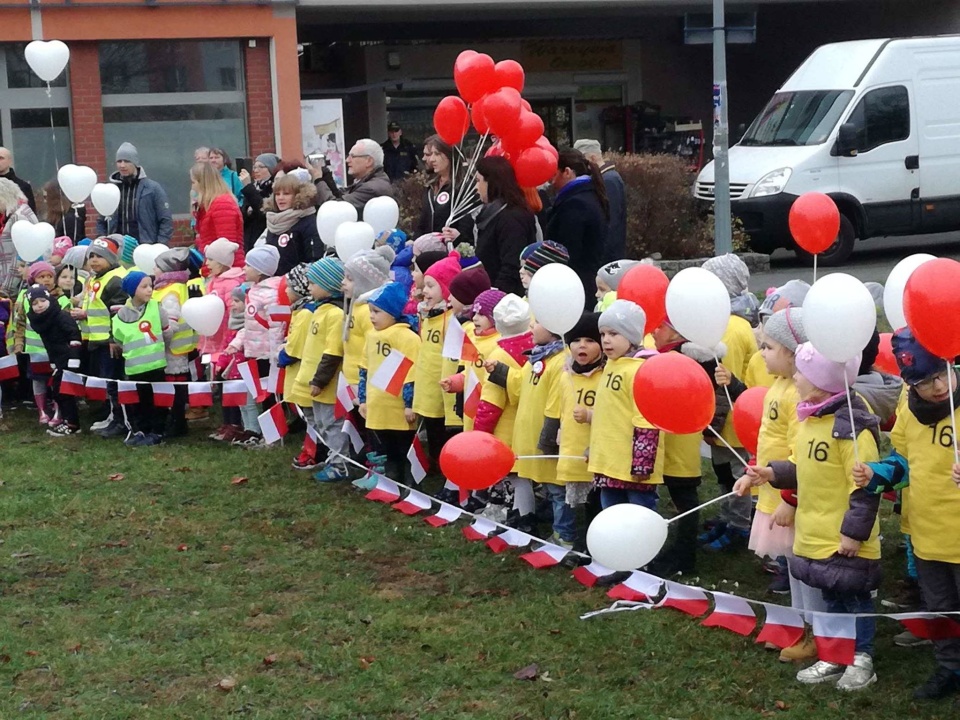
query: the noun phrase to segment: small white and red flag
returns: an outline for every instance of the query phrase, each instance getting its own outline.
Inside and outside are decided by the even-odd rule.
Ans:
[[[373,386],[389,394],[400,397],[408,374],[414,363],[397,349],[393,349],[389,355],[384,359],[379,367],[373,374],[370,380]]]
[[[416,484],[420,484],[426,475],[429,464],[429,459],[427,454],[418,435],[415,434],[410,448],[406,456],[410,464],[411,472],[413,478]]]
[[[258,421],[264,440],[267,444],[272,444],[278,441],[287,434],[288,428],[282,404],[278,403],[263,413],[258,416]]]

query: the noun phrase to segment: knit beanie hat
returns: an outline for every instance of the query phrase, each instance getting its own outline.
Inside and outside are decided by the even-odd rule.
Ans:
[[[580,338],[588,338],[600,344],[601,340],[599,329],[599,325],[600,313],[592,312],[584,313],[571,330],[564,334],[564,342],[568,345]]]
[[[638,347],[642,346],[645,333],[646,317],[644,310],[634,302],[622,299],[617,299],[600,316],[598,320],[598,328],[607,327],[626,337],[631,344]]]
[[[39,285],[33,285],[28,292],[29,301],[31,302],[36,299],[42,299],[52,300],[52,297],[47,289]]]
[[[228,267],[232,267],[234,262],[236,252],[240,246],[236,243],[222,237],[217,239],[208,245],[204,252],[207,259],[212,260]]]
[[[545,265],[552,263],[561,263],[565,265],[569,263],[569,251],[562,245],[550,240],[545,240],[536,247],[523,262],[523,269],[532,274]]]
[[[95,239],[90,243],[88,254],[97,256],[107,260],[108,263],[114,266],[118,265],[119,244],[109,237],[102,236]]]
[[[611,290],[616,291],[623,277],[629,269],[642,263],[636,260],[620,259],[609,263],[601,267],[597,274],[597,278],[601,281]]]
[[[418,256],[424,253],[441,251],[447,253],[447,245],[443,237],[440,233],[430,233],[419,236],[413,243],[414,256]]]
[[[512,293],[504,296],[494,308],[493,315],[496,328],[504,339],[525,334],[530,328],[530,311],[528,303]]]
[[[456,275],[450,284],[449,294],[466,306],[471,307],[481,293],[491,288],[491,281],[483,266],[475,266]]]
[[[415,256],[414,263],[421,273],[425,273],[432,265],[447,258],[448,254],[446,250],[439,251],[430,250],[421,253]]]
[[[29,267],[27,277],[27,282],[32,285],[40,274],[47,272],[55,276],[55,269],[51,263],[44,261],[38,261],[33,263]]]
[[[306,271],[306,275],[309,282],[314,283],[335,297],[341,296],[341,287],[344,275],[344,268],[340,260],[332,256],[328,256],[309,265]]]
[[[62,261],[64,265],[68,265],[77,268],[81,268],[85,265],[89,249],[89,245],[79,245],[66,251]]]
[[[810,288],[809,284],[801,280],[793,279],[769,293],[761,304],[759,312],[761,316],[769,315],[786,307],[801,307]]]
[[[541,241],[537,241],[524,247],[520,254],[520,262],[522,267],[523,264],[541,244]]]
[[[721,280],[731,298],[739,295],[748,289],[748,284],[750,276],[749,270],[743,260],[735,254],[729,253],[720,256],[711,258],[704,263],[702,267],[717,276]]]
[[[909,385],[915,385],[945,368],[945,361],[933,355],[916,340],[909,328],[905,327],[896,331],[892,337],[892,351],[900,370],[901,378]]]
[[[383,241],[383,243],[391,248],[395,254],[399,254],[401,250],[405,247],[408,236],[405,232],[395,227]]]
[[[301,263],[292,268],[286,275],[287,285],[294,293],[301,297],[305,297],[309,295],[309,281],[307,275],[307,270],[309,266],[307,263]],[[336,291],[339,292],[339,286]]]
[[[134,270],[125,275],[121,282],[121,287],[124,293],[131,297],[133,297],[143,279],[149,276],[140,271]]]
[[[124,264],[130,266],[134,265],[133,253],[140,242],[135,238],[128,235],[123,235],[122,237],[120,261]]]
[[[60,256],[62,258],[67,251],[68,250],[73,247],[73,243],[70,237],[66,236],[59,236],[54,239],[52,255]]]
[[[467,242],[460,242],[454,249],[460,256],[459,264],[463,270],[474,268],[482,265],[482,263],[476,255],[474,246]]]
[[[245,257],[245,264],[252,267],[263,275],[269,277],[275,276],[279,263],[280,256],[278,249],[271,245],[255,246]]]
[[[368,300],[368,305],[372,305],[398,320],[402,319],[404,315],[404,309],[408,299],[402,285],[396,282],[389,282],[373,291]]]
[[[249,285],[246,283],[242,283],[234,288],[231,292],[231,299],[241,300],[245,300],[247,292],[249,289]]]
[[[845,363],[841,363],[830,360],[817,351],[810,342],[805,342],[798,347],[796,351],[795,360],[797,371],[815,386],[828,393],[836,394],[845,391],[845,380],[851,386],[856,381],[860,360],[860,354]]]
[[[505,297],[506,293],[494,288],[484,291],[477,296],[472,307],[473,314],[478,314],[487,318],[494,323],[494,310],[498,303]]]
[[[795,352],[799,345],[808,341],[803,322],[803,311],[801,307],[788,307],[773,314],[764,322],[763,331],[764,335],[787,348],[790,352]]]
[[[442,297],[445,299],[450,295],[450,284],[453,280],[461,271],[459,263],[459,255],[455,252],[450,252],[445,259],[439,261],[431,265],[424,273],[425,277],[431,277],[440,285]]]
[[[120,146],[116,152],[115,161],[128,161],[140,168],[140,160],[137,148],[132,143],[124,142]]]
[[[259,163],[265,166],[272,174],[275,173],[276,169],[280,162],[279,156],[273,153],[263,153],[255,157],[255,163]]]
[[[377,288],[390,280],[390,267],[395,257],[393,249],[386,245],[370,250],[361,250],[354,254],[344,265],[344,273],[350,277],[354,284],[353,297],[357,298]]]
[[[155,267],[159,273],[176,272],[186,271],[188,267],[189,249],[185,247],[180,247],[169,250],[162,253],[155,259]]]

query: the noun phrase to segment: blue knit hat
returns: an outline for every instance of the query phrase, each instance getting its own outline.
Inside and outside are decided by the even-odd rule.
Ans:
[[[134,251],[139,243],[137,239],[128,235],[124,235],[121,250],[121,257],[120,259],[123,264],[129,266],[135,264],[133,256]]]
[[[900,370],[901,379],[909,385],[914,385],[936,374],[945,368],[945,361],[935,356],[927,350],[917,341],[908,328],[904,327],[894,333],[892,339],[892,351]]]
[[[368,300],[368,304],[376,307],[398,320],[402,319],[407,301],[407,297],[402,286],[396,282],[390,282],[373,291]]]
[[[390,247],[397,255],[405,247],[408,236],[404,231],[395,228],[384,240],[384,244]]]
[[[121,284],[122,289],[128,296],[133,297],[143,279],[148,276],[143,272],[134,270],[130,272],[122,279]]]
[[[306,271],[307,279],[325,290],[335,297],[341,297],[341,286],[344,276],[344,268],[340,260],[330,256],[321,259],[311,264]]]

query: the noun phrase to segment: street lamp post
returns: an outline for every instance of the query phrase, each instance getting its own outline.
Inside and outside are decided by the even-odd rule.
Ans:
[[[724,0],[713,0],[713,67],[714,83],[713,87],[714,131],[713,143],[714,147],[714,211],[715,233],[715,254],[720,255],[732,252],[732,240],[728,152],[729,142],[729,131],[727,107],[727,77],[725,51],[726,39],[724,8]]]

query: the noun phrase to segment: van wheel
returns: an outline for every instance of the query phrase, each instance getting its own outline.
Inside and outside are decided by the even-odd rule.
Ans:
[[[840,231],[836,241],[826,250],[818,255],[817,261],[818,267],[833,267],[843,265],[849,258],[853,251],[857,236],[855,227],[845,214],[840,215]],[[813,266],[813,255],[795,245],[794,249],[798,258],[808,266]]]

